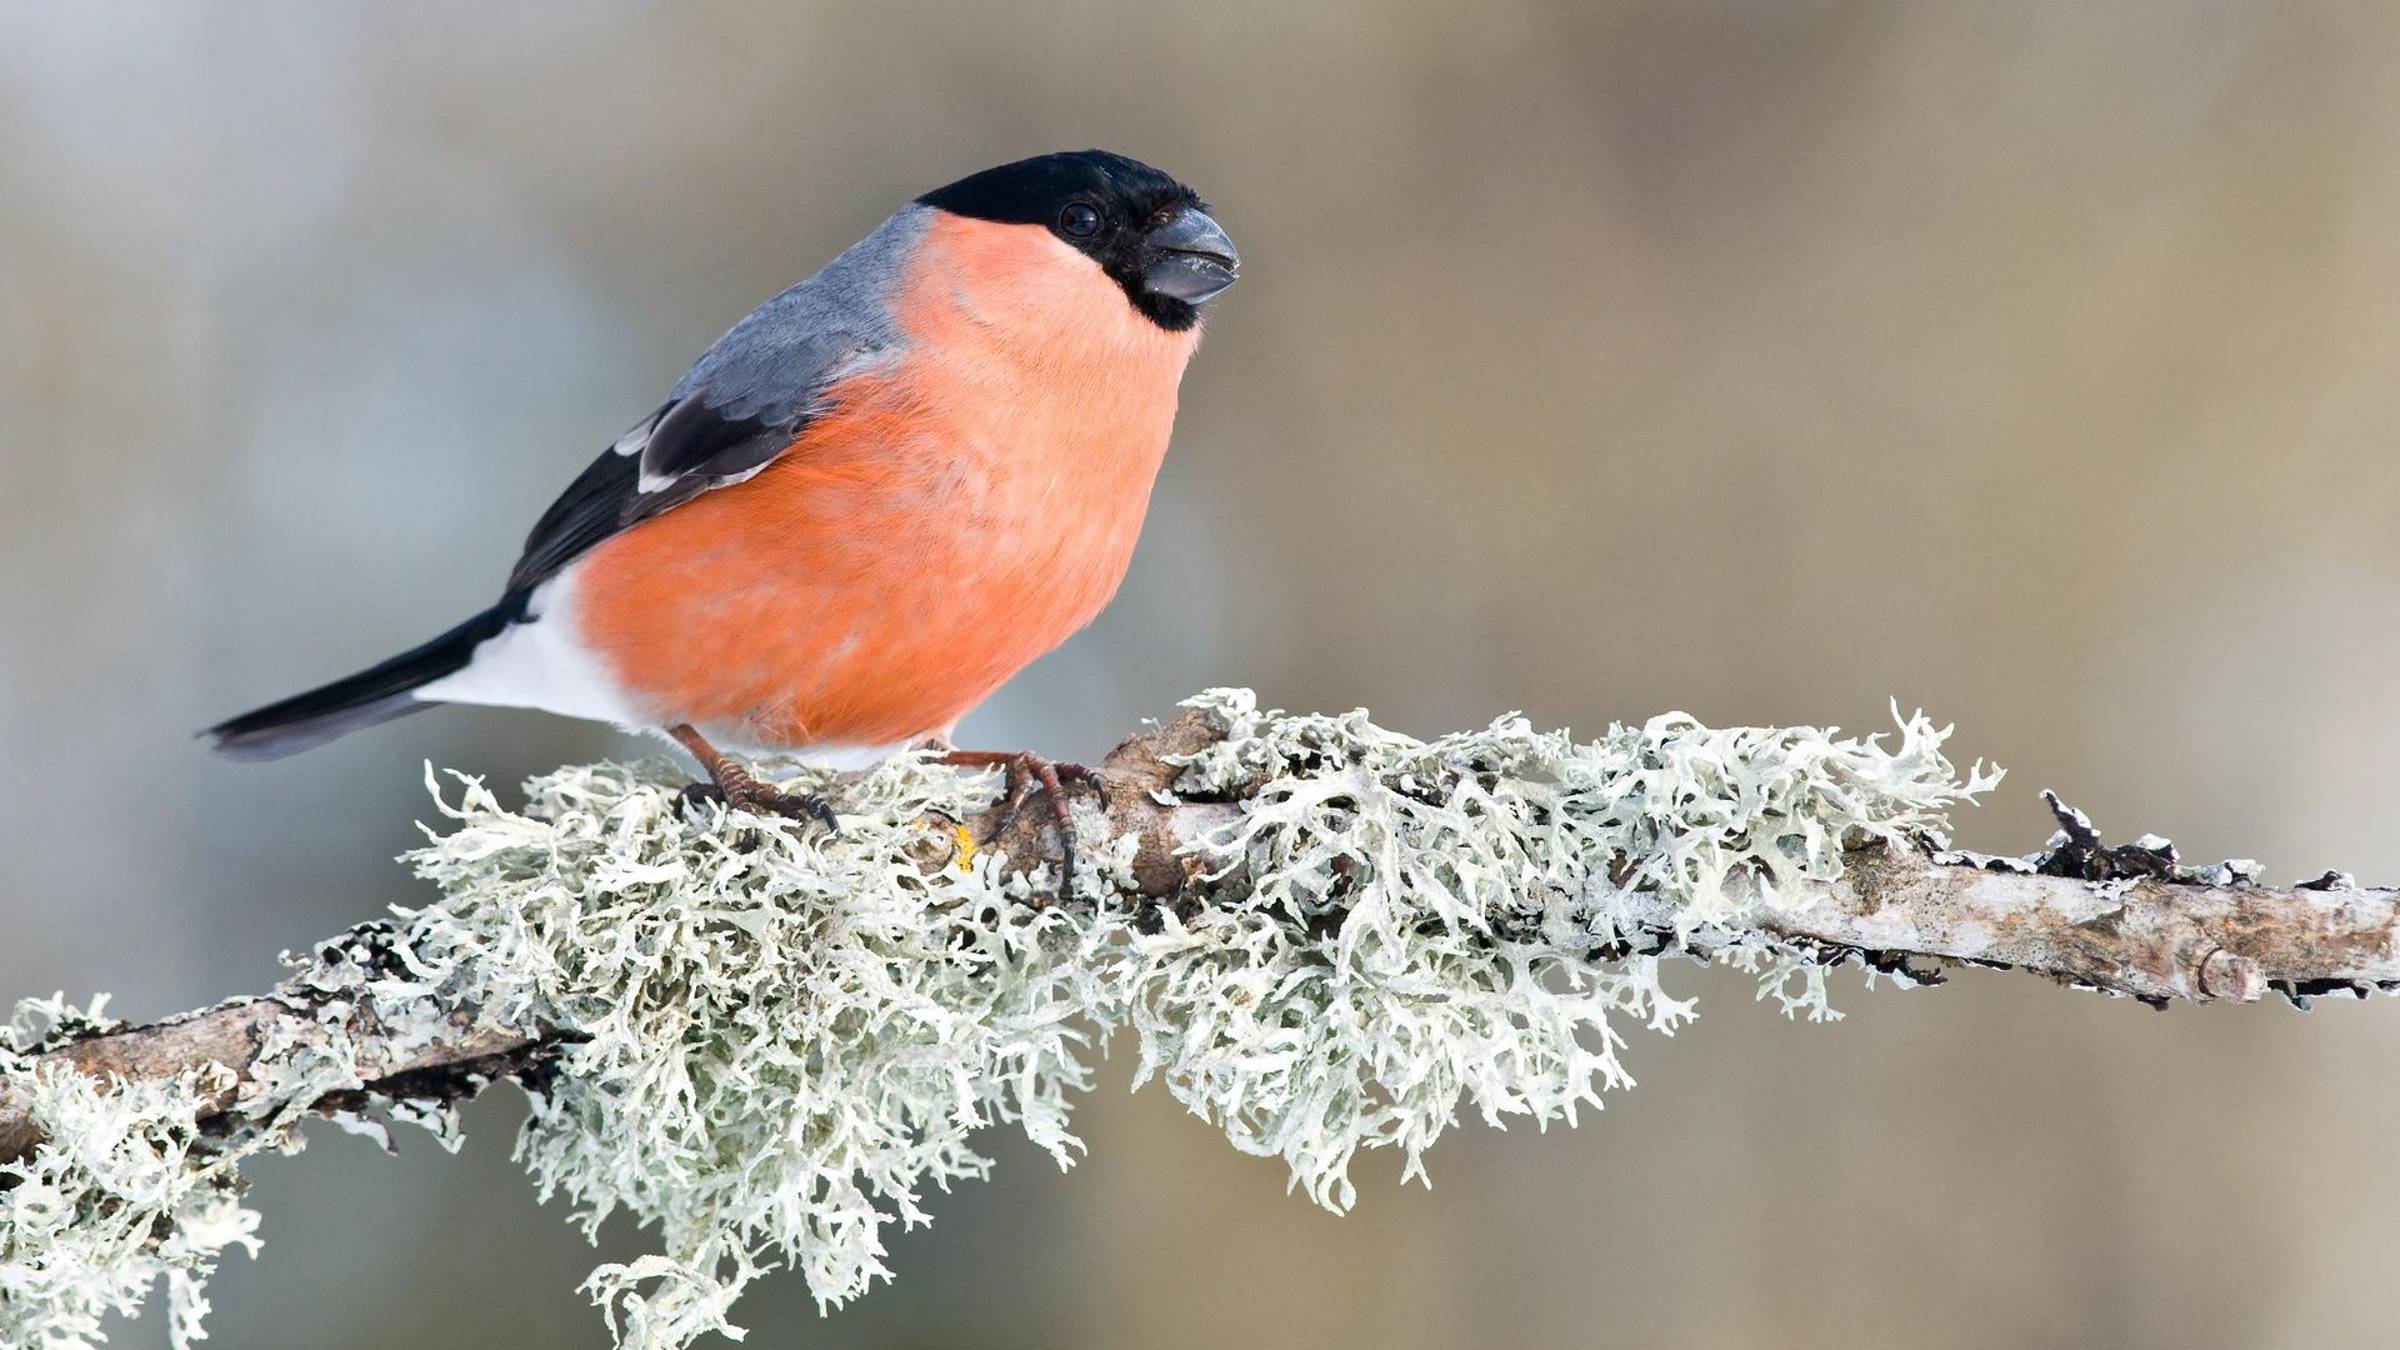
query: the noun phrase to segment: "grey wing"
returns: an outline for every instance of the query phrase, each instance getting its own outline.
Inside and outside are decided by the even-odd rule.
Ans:
[[[828,406],[827,389],[839,379],[873,366],[886,349],[869,336],[835,329],[784,335],[744,333],[768,311],[763,307],[701,360],[658,408],[588,466],[552,504],[531,532],[507,583],[512,594],[535,587],[604,539],[711,489],[746,480],[780,456]]]
[[[733,327],[680,379],[660,406],[585,469],[536,524],[508,581],[511,596],[521,596],[607,537],[715,488],[746,480],[783,454],[827,408],[833,385],[895,358],[903,341],[886,304],[922,228],[923,208],[905,208],[814,276],[763,304]]]

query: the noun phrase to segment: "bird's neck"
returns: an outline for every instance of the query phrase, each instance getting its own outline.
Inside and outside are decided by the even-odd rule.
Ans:
[[[1061,473],[1094,475],[1116,490],[1147,494],[1171,433],[1181,375],[1198,343],[1198,328],[1171,333],[1137,311],[1098,266],[1037,226],[999,224],[936,214],[898,305],[912,357],[939,365],[921,374],[942,384],[945,405],[981,408],[990,421],[990,435],[1015,441],[1019,449],[1041,446],[1047,469]]]

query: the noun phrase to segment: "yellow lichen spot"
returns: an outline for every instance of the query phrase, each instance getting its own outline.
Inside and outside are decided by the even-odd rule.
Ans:
[[[970,871],[979,850],[973,832],[967,824],[959,823],[952,828],[957,847],[956,862],[962,871]]]

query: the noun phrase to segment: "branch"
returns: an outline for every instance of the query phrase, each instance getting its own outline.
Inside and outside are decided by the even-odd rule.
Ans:
[[[2031,972],[2072,987],[2129,996],[2160,1007],[2174,1000],[2254,1002],[2272,989],[2305,1009],[2316,995],[2357,995],[2400,984],[2400,892],[2356,887],[2343,877],[2280,888],[2206,878],[2121,875],[2094,880],[2045,870],[2055,852],[1979,865],[1951,852],[1880,847],[1851,854],[1851,875],[1824,890],[1822,905],[1762,913],[1759,926],[1767,933],[1853,951],[1873,965],[1904,964],[1916,958]]]
[[[1710,730],[1677,715],[1581,744],[1512,719],[1428,744],[1345,718],[1261,714],[1246,691],[1214,691],[1184,716],[1121,743],[1072,803],[1083,848],[1070,886],[1049,811],[993,805],[994,784],[913,759],[811,785],[837,801],[841,832],[684,807],[660,768],[571,768],[529,784],[530,806],[511,813],[475,783],[416,863],[445,899],[324,942],[275,991],[139,1027],[63,1021],[36,1045],[0,1026],[0,1335],[11,1335],[11,1300],[61,1343],[165,1274],[196,1319],[198,1276],[256,1220],[236,1204],[232,1166],[315,1113],[444,1121],[447,1104],[509,1077],[536,1102],[521,1151],[543,1188],[564,1190],[589,1225],[620,1207],[661,1228],[669,1252],[596,1272],[589,1286],[628,1345],[678,1347],[711,1330],[758,1268],[786,1261],[833,1303],[883,1277],[881,1225],[921,1217],[918,1188],[983,1174],[971,1131],[1008,1119],[1067,1161],[1067,1094],[1086,1085],[1086,1026],[1133,1028],[1143,1068],[1247,1151],[1283,1157],[1314,1200],[1345,1210],[1358,1147],[1401,1146],[1410,1168],[1468,1100],[1487,1116],[1563,1117],[1625,1083],[1618,1017],[1669,1030],[1692,1012],[1658,984],[1659,957],[1737,965],[1794,1009],[1825,1016],[1823,969],[1853,963],[1921,982],[1956,964],[2008,968],[2157,1005],[2400,988],[2400,894],[2331,873],[2292,887],[2259,886],[2247,861],[2188,867],[2162,838],[2106,847],[2087,818],[2050,796],[2061,829],[2039,853],[2003,858],[1948,849],[1944,813],[1998,780],[1954,771],[1922,716],[1902,721],[1898,750],[1809,728]],[[12,1212],[9,1188],[30,1182],[42,1204]],[[45,1149],[45,1129],[75,1134],[76,1150]]]
[[[2087,820],[2048,797],[2069,829],[2045,852],[2013,858],[1878,844],[1850,851],[1847,874],[1785,904],[1758,906],[1755,923],[1765,934],[1816,945],[1829,963],[1847,959],[1924,978],[1943,962],[2026,971],[2069,986],[2164,1004],[2174,1000],[2255,1002],[2272,989],[2294,1000],[2400,986],[2400,890],[2361,887],[2337,872],[2288,888],[2256,885],[2243,867],[2179,868],[2169,845],[2101,850]],[[234,1082],[207,1096],[210,1114],[227,1109],[253,1079],[252,1063],[261,1045],[346,1035],[362,1049],[371,1091],[415,1099],[508,1075],[555,1038],[484,1025],[479,1008],[453,1009],[454,1034],[429,1043],[394,1046],[362,1007],[327,1016],[341,995],[288,983],[274,991],[149,1023],[98,1032],[45,1052],[40,1060],[116,1077],[162,1079],[213,1064],[233,1070]],[[1135,894],[1157,904],[1189,903],[1200,884],[1199,845],[1240,815],[1241,801],[1171,800],[1181,760],[1220,739],[1224,728],[1206,715],[1190,713],[1123,742],[1104,760],[1107,829],[1139,840],[1132,867]],[[1042,811],[1007,812],[996,806],[962,822],[984,848],[1055,867],[1058,843]],[[39,1141],[21,1106],[0,1097],[0,1163],[20,1159]],[[929,836],[928,869],[952,866],[960,844],[948,834]],[[1240,896],[1249,880],[1239,869],[1214,881],[1224,895]]]

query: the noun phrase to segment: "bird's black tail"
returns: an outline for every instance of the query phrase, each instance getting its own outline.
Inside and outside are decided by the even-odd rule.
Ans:
[[[235,717],[203,732],[217,752],[238,759],[261,760],[278,758],[309,749],[354,731],[434,706],[413,696],[413,690],[465,668],[477,647],[523,617],[523,598],[515,595],[428,642],[350,676]]]

